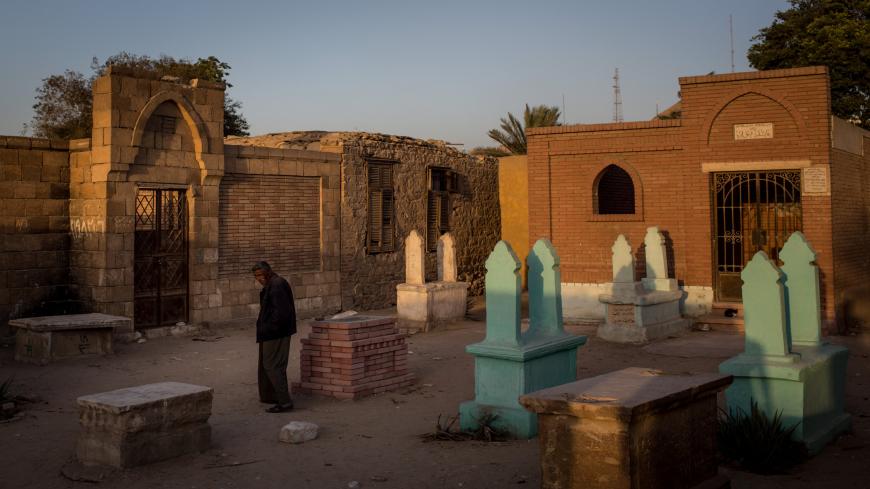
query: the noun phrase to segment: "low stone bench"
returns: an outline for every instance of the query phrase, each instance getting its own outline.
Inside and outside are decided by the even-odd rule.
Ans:
[[[79,408],[79,419],[82,430],[77,443],[77,459],[85,465],[106,465],[122,468],[137,466],[171,458],[188,453],[204,451],[210,447],[211,430],[208,420],[211,414],[213,389],[208,387],[174,382],[161,382],[79,397],[77,401]]]
[[[520,403],[527,409],[537,413],[541,448],[542,489],[722,489],[730,487],[730,480],[718,474],[716,450],[717,394],[732,382],[731,376],[719,374],[673,374],[645,368],[628,368],[534,392],[520,398]]]
[[[43,365],[61,359],[95,355],[112,354],[112,340],[114,334],[131,332],[133,328],[131,319],[124,317],[93,313],[84,314],[49,316],[13,319],[9,321],[10,327],[16,328],[16,341],[15,360]]]

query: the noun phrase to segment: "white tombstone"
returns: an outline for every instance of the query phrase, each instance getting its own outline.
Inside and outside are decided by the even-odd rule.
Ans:
[[[405,242],[405,283],[409,284],[420,285],[425,283],[425,266],[424,243],[419,233],[415,230],[411,230]]]
[[[437,246],[437,271],[438,281],[449,282],[456,282],[458,273],[456,258],[455,242],[452,234],[448,232],[444,234],[438,239]]]
[[[646,290],[671,291],[677,290],[677,284],[675,279],[668,279],[668,266],[667,251],[665,239],[659,230],[657,226],[648,227],[644,242],[645,246],[646,277],[641,280]]]
[[[639,288],[639,284],[635,279],[635,262],[631,245],[625,236],[620,234],[612,247],[613,294],[620,296],[630,296],[636,294]]]

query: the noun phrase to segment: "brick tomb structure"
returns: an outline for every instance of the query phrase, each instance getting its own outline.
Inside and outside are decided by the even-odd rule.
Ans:
[[[412,385],[414,375],[408,372],[406,335],[399,333],[394,318],[359,315],[341,319],[317,321],[312,323],[312,331],[308,338],[302,339],[301,366],[301,381],[293,384],[294,393],[327,395],[342,399],[355,399]]]

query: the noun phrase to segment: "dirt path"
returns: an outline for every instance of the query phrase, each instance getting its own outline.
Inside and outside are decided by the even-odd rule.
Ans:
[[[84,486],[64,478],[59,471],[73,457],[78,424],[75,400],[78,396],[135,385],[170,380],[212,386],[215,390],[212,419],[214,445],[209,451],[130,470],[110,473],[98,488],[220,488],[275,487],[346,488],[352,480],[367,488],[477,488],[540,487],[537,440],[485,444],[477,442],[422,442],[417,435],[433,430],[438,415],[455,415],[460,402],[473,398],[473,359],[463,351],[466,344],[482,340],[485,324],[466,320],[445,330],[411,336],[409,363],[418,380],[415,388],[356,401],[337,401],[314,397],[298,397],[296,412],[275,415],[265,413],[256,396],[256,350],[252,328],[215,330],[217,341],[201,342],[187,338],[162,338],[142,344],[119,345],[113,357],[67,361],[43,367],[13,363],[11,348],[0,349],[0,380],[14,374],[17,392],[39,397],[45,401],[29,407],[25,420],[0,425],[0,488],[60,488]],[[870,451],[870,406],[866,382],[870,374],[870,336],[833,338],[851,348],[847,408],[853,415],[855,434],[844,437],[820,455],[785,476],[763,477],[732,471],[733,488],[760,488],[861,487],[867,480]],[[571,326],[572,333],[592,335],[578,357],[578,376],[588,377],[632,365],[682,371],[714,371],[723,359],[741,349],[740,338],[714,333],[697,333],[645,347],[614,345],[596,340],[591,326]],[[291,420],[313,421],[322,427],[319,439],[297,446],[277,442],[278,429]],[[298,378],[298,337],[294,337],[289,378]],[[301,336],[310,330],[302,325]]]

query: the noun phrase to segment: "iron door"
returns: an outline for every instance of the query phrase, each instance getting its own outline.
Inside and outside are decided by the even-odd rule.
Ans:
[[[184,190],[152,189],[139,189],[136,198],[134,289],[134,315],[136,329],[170,325],[188,321],[188,257],[187,208]]]
[[[713,173],[712,197],[714,217],[713,248],[715,259],[714,279],[717,301],[742,301],[742,282],[740,275],[744,267],[757,251],[765,251],[769,257],[780,265],[779,253],[786,240],[793,232],[802,230],[801,175],[799,170],[782,171]]]

